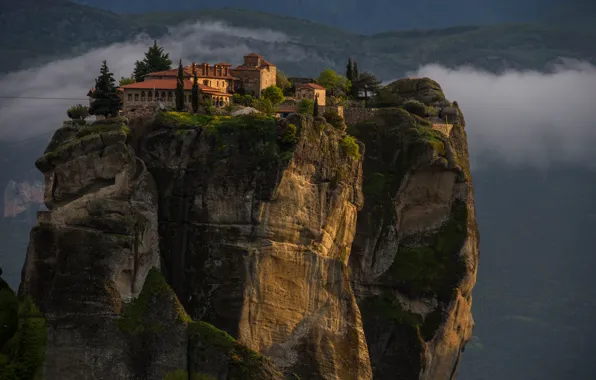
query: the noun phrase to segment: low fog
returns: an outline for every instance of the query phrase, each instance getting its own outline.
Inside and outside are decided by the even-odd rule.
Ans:
[[[450,100],[457,100],[466,117],[472,162],[476,167],[486,161],[496,159],[514,164],[528,164],[542,166],[561,161],[574,162],[592,165],[596,140],[596,124],[592,116],[596,102],[596,68],[583,63],[563,61],[549,73],[511,71],[497,75],[467,67],[449,69],[436,65],[425,65],[410,76],[429,76],[439,82]],[[66,119],[66,109],[73,104],[88,104],[86,94],[98,74],[101,61],[105,59],[116,80],[132,73],[134,62],[141,59],[152,41],[140,35],[136,40],[95,50],[77,57],[53,62],[34,69],[12,73],[0,78],[0,141],[4,143],[17,142],[40,136],[51,137],[51,133]],[[284,62],[315,60],[320,70],[334,64],[290,43],[290,38],[282,33],[269,30],[250,30],[230,27],[220,23],[198,23],[173,29],[169,36],[159,41],[176,65],[178,59],[210,62],[225,61],[239,65],[243,55],[252,51],[247,42],[258,41],[267,45],[266,58],[284,68]],[[225,48],[216,48],[225,40]]]

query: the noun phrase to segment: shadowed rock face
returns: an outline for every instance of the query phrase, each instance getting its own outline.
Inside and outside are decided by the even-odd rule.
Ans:
[[[367,122],[351,126],[349,131],[366,145],[363,174],[364,208],[359,212],[357,231],[350,259],[353,286],[361,311],[375,379],[455,379],[461,350],[471,337],[473,322],[471,314],[471,291],[475,281],[478,256],[478,240],[464,120],[459,110],[446,100],[439,85],[427,78],[399,80],[387,86],[383,95],[385,100],[397,106],[409,100],[421,101],[426,107],[421,118],[402,109],[385,109]],[[443,121],[439,115],[453,125],[447,137],[440,132]],[[434,124],[437,130],[428,129]]]

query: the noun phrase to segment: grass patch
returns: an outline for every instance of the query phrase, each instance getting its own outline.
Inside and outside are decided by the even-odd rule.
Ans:
[[[435,152],[440,156],[445,156],[446,152],[445,143],[443,135],[440,131],[424,126],[414,126],[411,131],[415,134],[414,136],[415,140],[424,142],[432,146]]]

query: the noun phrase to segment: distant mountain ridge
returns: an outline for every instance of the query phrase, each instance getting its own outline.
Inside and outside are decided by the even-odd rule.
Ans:
[[[220,0],[216,3],[197,0],[177,0],[166,2],[159,0],[129,0],[125,2],[118,0],[73,0],[79,3],[122,13],[164,12],[191,11],[226,7],[240,8],[289,16],[331,25],[356,33],[375,33],[393,30],[439,28],[461,25],[483,25],[508,22],[565,21],[572,19],[587,18],[588,14],[594,15],[596,7],[583,0],[487,0],[483,1],[463,0],[453,0],[447,3],[441,0],[421,0],[416,2],[400,0],[286,0],[282,2],[275,0],[263,0],[248,2],[241,0]]]
[[[289,16],[278,16],[253,10],[225,9],[206,9],[197,11],[120,14],[63,0],[25,0],[21,2],[0,3],[0,38],[0,73],[29,68],[57,59],[82,54],[92,49],[132,39],[142,33],[158,39],[166,35],[169,27],[199,21],[221,21],[232,26],[251,29],[268,29],[284,33],[292,37],[291,42],[284,42],[283,46],[287,53],[280,53],[280,46],[257,38],[244,38],[239,34],[205,41],[215,49],[238,43],[279,62],[281,70],[296,76],[317,76],[321,65],[343,72],[347,57],[357,57],[360,63],[383,80],[393,79],[424,64],[437,63],[449,67],[469,65],[495,72],[511,69],[525,69],[544,70],[551,63],[563,57],[596,63],[596,27],[580,26],[576,23],[559,24],[553,23],[518,23],[426,29],[421,24],[415,29],[364,35],[328,25]],[[310,59],[299,59],[307,55],[319,59],[318,63]],[[129,9],[140,11],[148,7]],[[373,13],[362,12],[368,17]],[[96,0],[83,0],[90,3]],[[108,7],[109,0],[103,6]]]

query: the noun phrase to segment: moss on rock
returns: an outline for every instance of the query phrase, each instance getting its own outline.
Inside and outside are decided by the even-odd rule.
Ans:
[[[120,329],[125,332],[131,334],[140,334],[144,332],[163,333],[171,326],[171,321],[157,319],[152,315],[155,310],[164,307],[163,302],[169,302],[173,303],[177,313],[177,322],[183,324],[192,321],[188,315],[161,273],[158,269],[152,268],[147,275],[141,292],[138,297],[125,306],[123,314],[118,318],[117,323]]]
[[[11,289],[2,289],[0,293],[0,323],[8,323],[0,327],[2,332],[0,338],[0,380],[7,380],[17,379],[22,380],[42,380],[42,365],[44,360],[47,336],[47,330],[45,318],[29,297],[18,299]]]
[[[462,201],[454,201],[449,218],[443,223],[438,232],[409,237],[401,242],[392,264],[386,273],[382,276],[382,280],[388,283],[412,297],[432,296],[437,295],[441,299],[448,299],[454,289],[465,273],[465,265],[459,257],[459,252],[465,241],[467,234],[467,207]]]
[[[211,324],[201,321],[196,321],[189,324],[188,329],[189,342],[193,369],[206,373],[215,374],[223,372],[227,373],[227,379],[248,380],[272,379],[281,377],[268,360],[260,354],[239,343],[235,339],[225,332],[216,328]]]

